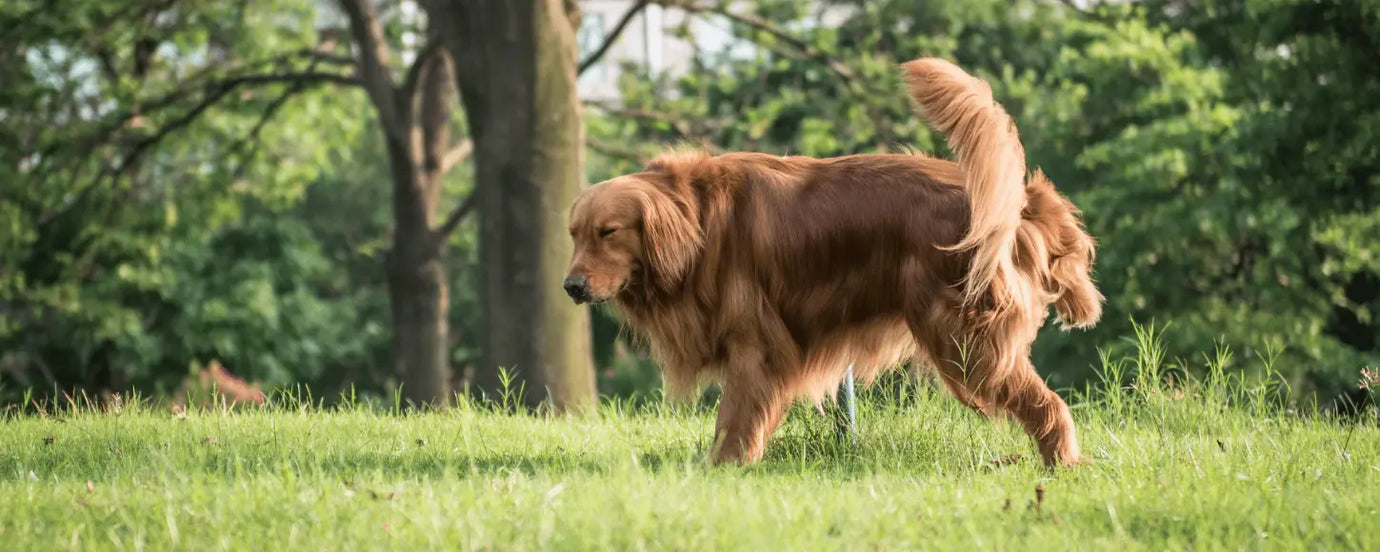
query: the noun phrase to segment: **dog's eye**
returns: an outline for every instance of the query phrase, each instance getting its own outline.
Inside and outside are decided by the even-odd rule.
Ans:
[[[615,233],[619,229],[615,228],[604,228],[599,230],[599,237],[606,238],[610,236]]]

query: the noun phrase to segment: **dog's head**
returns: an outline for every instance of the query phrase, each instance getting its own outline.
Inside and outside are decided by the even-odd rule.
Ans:
[[[616,178],[588,188],[573,202],[569,215],[569,232],[575,245],[567,276],[562,285],[576,304],[587,302],[598,303],[613,299],[626,291],[646,286],[661,289],[672,289],[683,281],[702,245],[702,235],[693,210],[694,199],[680,192],[669,182],[670,176],[662,173],[646,172]]]

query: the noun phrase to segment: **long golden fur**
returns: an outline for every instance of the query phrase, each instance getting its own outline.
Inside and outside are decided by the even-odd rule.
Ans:
[[[863,382],[912,358],[927,359],[956,398],[989,415],[1011,415],[1032,435],[1047,465],[1082,463],[1069,408],[1044,382],[1029,361],[1029,348],[1052,303],[1065,328],[1090,326],[1100,318],[1102,299],[1090,276],[1095,249],[1074,208],[1039,171],[1028,175],[1016,127],[984,83],[946,61],[926,57],[902,65],[912,95],[933,128],[946,135],[958,163],[916,154],[856,155],[825,159],[741,153],[713,156],[700,152],[672,152],[656,158],[643,171],[589,187],[571,206],[569,230],[576,246],[564,287],[577,302],[611,301],[634,331],[647,338],[671,391],[692,389],[708,378],[722,385],[713,452],[716,461],[757,461],[790,403],[803,397],[818,401],[833,392],[850,362]]]

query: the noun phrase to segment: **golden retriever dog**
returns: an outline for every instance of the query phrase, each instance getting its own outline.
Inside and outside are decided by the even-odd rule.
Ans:
[[[1047,466],[1083,463],[1069,409],[1036,372],[1029,358],[1030,347],[1052,304],[1065,328],[1092,326],[1100,317],[1103,298],[1090,277],[1095,245],[1079,219],[1079,212],[1039,171],[1027,175],[1024,151],[1011,117],[994,101],[990,86],[943,59],[925,58],[902,64],[911,94],[933,129],[944,134],[958,162],[911,154],[854,155],[823,159],[743,153],[672,152],[656,158],[643,171],[590,186],[572,203],[568,221],[575,249],[563,287],[576,303],[612,303],[635,333],[647,339],[672,394],[693,390],[702,382],[716,381],[722,389],[711,456],[716,462],[756,462],[792,402],[809,397],[817,405],[836,390],[850,362],[863,383],[908,360],[926,360],[957,399],[989,416],[1011,416],[1032,436]]]

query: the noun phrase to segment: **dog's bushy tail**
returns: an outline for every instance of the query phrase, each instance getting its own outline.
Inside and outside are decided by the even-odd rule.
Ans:
[[[1034,298],[1031,282],[1017,273],[1013,252],[1023,210],[1027,199],[1025,189],[1026,168],[1024,150],[1012,119],[994,99],[989,84],[970,75],[954,64],[938,58],[921,58],[901,65],[911,93],[931,127],[944,135],[958,159],[971,205],[970,224],[966,235],[952,250],[972,250],[973,260],[965,281],[964,303],[971,307],[981,306],[1000,310],[1029,308]],[[990,293],[992,304],[984,305],[983,300]]]

